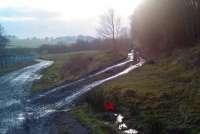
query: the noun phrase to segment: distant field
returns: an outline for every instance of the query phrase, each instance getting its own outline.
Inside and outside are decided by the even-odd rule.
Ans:
[[[30,39],[31,40],[27,39],[19,39],[15,38],[17,39],[10,39],[10,43],[8,45],[9,48],[37,48],[41,46],[41,45],[47,43],[43,40],[35,39],[36,40]]]
[[[57,84],[65,80],[70,81],[80,78],[80,77],[89,73],[99,68],[105,67],[113,63],[118,61],[123,58],[124,58],[122,54],[116,57],[111,53],[107,52],[95,51],[81,51],[79,52],[68,53],[56,54],[50,54],[42,55],[41,58],[55,61],[55,63],[50,67],[43,72],[43,76],[40,81],[35,82],[33,85],[32,89],[35,91],[40,89],[44,89],[56,84]]]

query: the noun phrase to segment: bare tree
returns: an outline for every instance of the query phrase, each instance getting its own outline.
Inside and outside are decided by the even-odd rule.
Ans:
[[[121,21],[120,17],[118,17],[113,9],[110,9],[109,11],[102,16],[101,17],[100,27],[97,30],[98,34],[103,38],[108,39],[112,39],[113,46],[116,42],[116,39],[119,37],[121,29]]]

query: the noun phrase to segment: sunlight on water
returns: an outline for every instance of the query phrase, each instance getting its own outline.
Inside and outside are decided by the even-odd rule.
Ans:
[[[19,120],[25,120],[25,117],[23,113],[20,113],[17,118]]]
[[[2,129],[6,130],[6,127],[13,127],[18,125],[24,121],[26,116],[31,116],[31,118],[37,119],[48,116],[49,115],[54,113],[64,111],[62,112],[67,111],[73,106],[73,102],[82,95],[99,85],[111,80],[128,73],[134,69],[139,67],[143,65],[145,61],[141,58],[139,63],[135,64],[136,65],[131,65],[130,62],[132,62],[132,58],[129,58],[125,61],[120,63],[106,68],[94,74],[87,77],[90,78],[97,75],[101,74],[109,70],[128,64],[130,64],[130,66],[122,71],[107,78],[100,80],[98,80],[86,85],[84,85],[77,91],[68,96],[67,96],[63,99],[56,101],[55,102],[51,104],[39,105],[32,105],[29,107],[25,107],[26,114],[22,112],[22,106],[19,107],[18,111],[13,111],[9,116],[3,117],[4,122],[2,127],[2,123],[0,128],[2,131]],[[28,84],[25,82],[31,82],[36,79],[41,77],[41,75],[39,74],[35,74],[36,71],[40,70],[45,67],[52,64],[52,62],[43,62],[43,64],[40,63],[35,66],[37,68],[29,67],[25,68],[25,72],[20,72],[20,75],[16,75],[14,81],[10,80],[7,82],[11,82],[13,84],[11,87],[15,86],[22,89],[15,91],[20,95],[24,94],[27,89],[23,89],[24,84]],[[88,78],[84,78],[66,85],[60,86],[62,87],[57,87],[47,92],[40,94],[36,97],[33,99],[36,99],[44,97],[55,92],[64,88],[70,85],[71,84],[75,84],[84,80]],[[117,121],[122,124],[118,128],[122,130],[128,128],[125,123],[122,122],[124,117],[121,115],[117,115]],[[132,134],[137,134],[136,131],[128,130],[123,133]],[[32,99],[28,99],[24,101],[27,103],[27,102],[31,103]],[[14,104],[18,102],[16,101],[12,100],[14,101],[9,103],[13,105]],[[68,105],[64,109],[66,110],[58,110],[60,109],[64,106]],[[23,93],[18,92],[23,90]],[[3,113],[7,116],[9,114]],[[7,120],[12,120],[10,121],[5,121]]]
[[[20,126],[26,119],[26,115],[28,115],[28,113],[24,113],[26,107],[25,106],[24,102],[27,97],[29,94],[31,89],[30,88],[34,80],[41,78],[41,74],[38,74],[40,70],[49,66],[53,63],[52,61],[38,60],[39,63],[21,69],[7,74],[1,77],[0,78],[0,95],[1,93],[0,100],[0,111],[1,109],[0,116],[0,132],[1,134],[5,134],[9,128]]]
[[[69,105],[76,99],[85,93],[89,91],[93,88],[106,82],[128,73],[134,69],[135,69],[141,66],[145,63],[145,60],[141,58],[140,57],[140,62],[134,65],[129,65],[131,66],[127,68],[121,72],[114,75],[110,77],[100,80],[94,82],[90,84],[83,86],[80,90],[65,98],[53,104],[46,105],[42,107],[37,107],[36,109],[37,118],[45,116],[50,114],[53,113],[52,109],[58,109],[62,107],[67,104]],[[114,69],[116,66],[120,66],[126,64],[124,63],[129,63],[132,59],[127,58],[129,59],[126,61],[110,67],[107,68]],[[39,97],[43,97],[49,94],[45,93],[44,94],[40,94]],[[56,88],[52,90],[55,91],[60,89],[58,88]],[[52,93],[54,92],[48,91],[48,93]],[[119,116],[118,118],[122,118],[121,121],[123,118]],[[103,69],[106,70],[108,69],[106,68],[106,69]],[[103,70],[102,71],[99,72],[103,72]],[[134,53],[129,53],[132,54]],[[95,73],[98,74],[100,73]],[[50,112],[49,110],[50,108]]]
[[[123,122],[124,116],[123,116],[120,114],[114,114],[116,117],[116,124],[118,124],[118,129],[120,132],[121,130],[123,134],[138,134],[138,131],[137,130],[128,128],[126,124]]]

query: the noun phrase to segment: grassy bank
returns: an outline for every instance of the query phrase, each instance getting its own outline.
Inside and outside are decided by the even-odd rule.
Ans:
[[[85,126],[89,127],[92,133],[93,134],[112,134],[116,133],[115,127],[114,125],[107,122],[103,120],[103,116],[101,114],[97,114],[96,112],[91,109],[88,109],[88,105],[86,103],[82,105],[75,108],[69,112],[73,117],[77,118],[80,122],[81,123]]]
[[[1,76],[14,71],[17,70],[18,70],[27,66],[33,65],[34,64],[38,62],[33,61],[31,62],[24,62],[18,63],[9,67],[5,68],[1,68],[0,71],[0,76]]]
[[[187,48],[175,51],[171,56],[163,57],[155,63],[148,62],[142,67],[135,70],[126,75],[106,83],[98,87],[89,93],[86,99],[87,105],[84,107],[79,107],[72,113],[87,125],[87,121],[90,114],[94,116],[103,114],[103,111],[102,107],[105,102],[111,101],[114,105],[117,111],[121,113],[127,118],[126,121],[129,126],[147,134],[200,134],[200,84],[200,79],[200,46],[196,46],[191,48]],[[81,111],[88,115],[80,116]],[[101,118],[97,118],[97,120],[101,120]],[[86,119],[81,119],[85,117]]]
[[[126,56],[124,55],[119,55],[117,56],[109,52],[93,51],[83,51],[79,52],[67,53],[58,54],[54,54],[42,55],[41,58],[54,61],[54,64],[50,67],[44,70],[43,75],[43,76],[40,81],[35,82],[32,87],[33,91],[35,91],[47,88],[54,85],[64,81],[72,81],[77,79],[97,69],[105,67],[114,63],[124,58]]]

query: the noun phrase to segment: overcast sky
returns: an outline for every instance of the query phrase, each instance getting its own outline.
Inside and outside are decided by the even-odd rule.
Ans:
[[[142,0],[0,0],[0,24],[2,24],[5,30],[6,34],[15,35],[22,38],[31,37],[35,37],[33,36],[39,37],[52,36],[54,37],[66,35],[79,35],[79,34],[96,36],[96,32],[95,30],[98,25],[99,19],[100,16],[110,9],[113,9],[122,17],[124,24],[128,25],[129,16],[132,14],[135,8]]]

